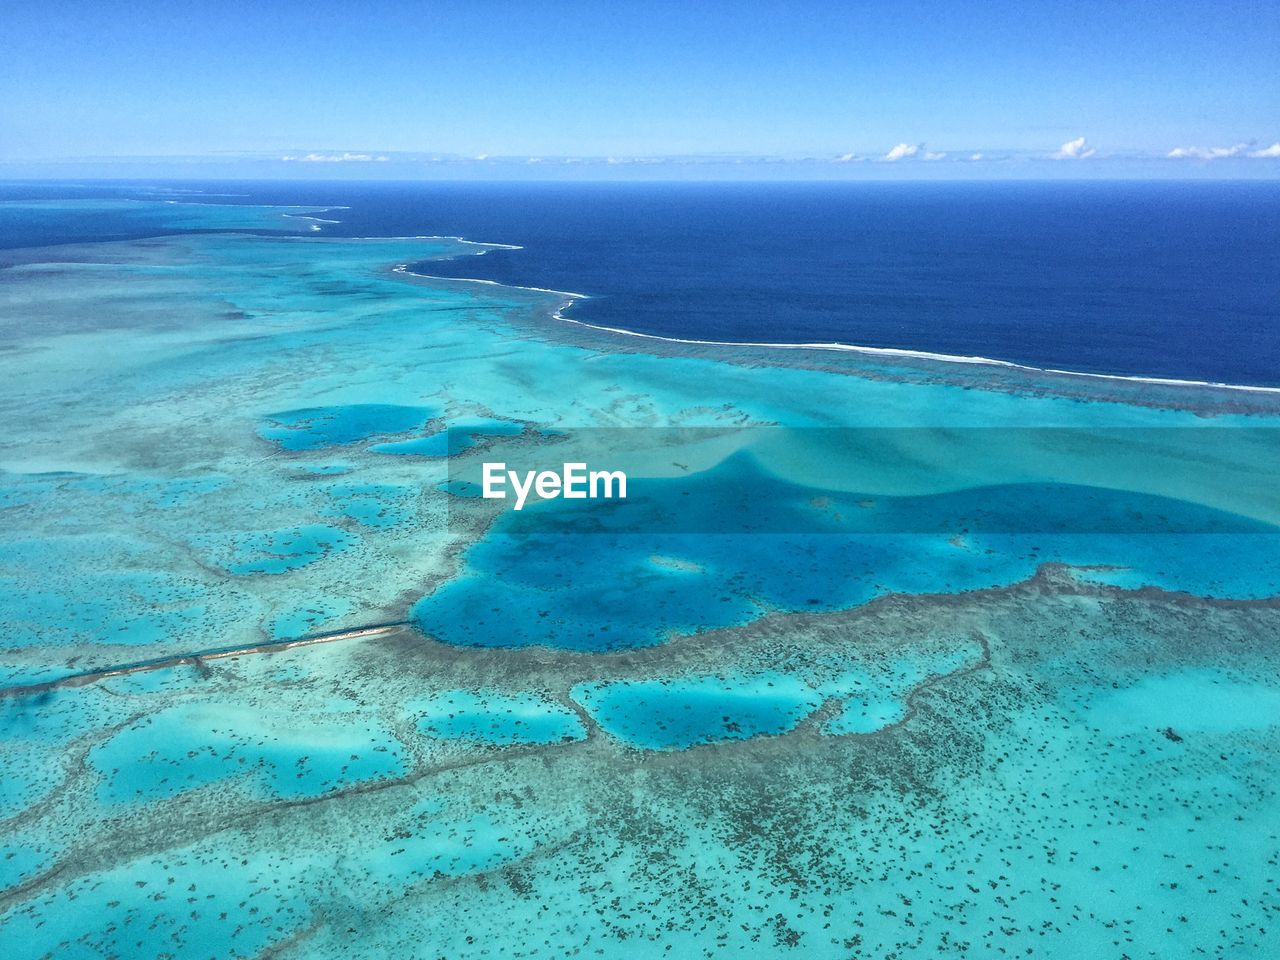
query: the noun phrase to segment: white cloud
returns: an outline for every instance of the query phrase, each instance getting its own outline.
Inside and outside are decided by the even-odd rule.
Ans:
[[[854,153],[845,153],[834,158],[832,162],[839,163],[848,163],[858,161],[864,158]]]
[[[649,157],[638,157],[626,156],[622,157],[610,156],[604,159],[605,164],[613,166],[622,165],[655,165],[673,162],[682,162],[679,158]],[[744,162],[760,162],[753,157]],[[697,162],[692,157],[683,162]],[[739,159],[731,162],[741,163],[745,161]],[[586,162],[595,162],[593,159]]]
[[[973,153],[969,158],[970,161],[980,161],[984,159],[984,155],[981,153]]]
[[[313,152],[302,156],[282,156],[280,160],[291,162],[386,162],[389,158],[384,155],[358,154],[347,152],[340,154],[322,154]]]
[[[1095,154],[1096,150],[1088,145],[1085,137],[1081,136],[1063,144],[1058,151],[1053,155],[1055,159],[1087,159]]]
[[[1169,158],[1182,159],[1194,159],[1207,160],[1234,157],[1245,153],[1248,148],[1247,144],[1239,143],[1229,147],[1216,147],[1204,148],[1196,146],[1178,147],[1166,154]]]
[[[881,159],[882,161],[893,162],[914,157],[920,152],[922,146],[904,143],[900,143],[887,152]]]
[[[1269,158],[1280,158],[1280,141],[1268,147],[1255,149],[1249,149],[1253,144],[1238,143],[1231,146],[1213,147],[1186,146],[1173,149],[1167,154],[1167,158],[1209,160],[1237,157],[1245,157],[1262,159]]]
[[[922,155],[922,159],[926,161],[935,161],[943,159],[948,155],[944,152],[927,152]]]

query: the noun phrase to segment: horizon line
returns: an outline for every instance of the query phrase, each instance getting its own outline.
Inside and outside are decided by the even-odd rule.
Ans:
[[[1136,175],[1031,177],[992,176],[938,177],[912,176],[804,178],[798,177],[687,177],[598,177],[576,178],[497,177],[479,178],[439,177],[323,177],[280,174],[244,175],[217,174],[209,175],[161,174],[147,176],[73,175],[69,174],[4,176],[0,166],[0,185],[113,183],[120,184],[228,182],[261,183],[413,185],[418,184],[484,185],[520,184],[573,185],[609,184],[735,184],[814,185],[863,184],[905,185],[914,184],[973,184],[996,183],[1026,184],[1097,183],[1170,183],[1239,184],[1280,183],[1280,170],[1271,176],[1162,176]]]

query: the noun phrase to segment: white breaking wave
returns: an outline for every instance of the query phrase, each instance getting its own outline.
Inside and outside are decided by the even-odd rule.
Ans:
[[[308,215],[291,214],[282,214],[287,218],[311,221],[317,224],[337,224],[342,222],[340,220],[328,219]]]
[[[399,264],[392,268],[396,272],[425,279],[466,283],[480,284],[550,294],[565,298],[565,302],[561,304],[561,309],[576,300],[589,299],[588,295],[584,294],[538,287],[513,284],[507,284],[488,279],[440,276],[417,273],[408,269],[408,264]],[[556,316],[569,322],[576,322],[560,316],[558,310]]]
[[[564,316],[562,311],[572,304],[572,298],[553,314],[557,320],[609,333],[646,339],[689,345],[741,347],[787,350],[818,350],[855,353],[880,357],[916,359],[947,363],[996,366],[1031,373],[1181,387],[1212,388],[1268,394],[1280,394],[1280,387],[1234,384],[1211,381],[1096,373],[1035,366],[995,358],[946,354],[900,348],[871,347],[837,342],[783,343],[740,341],[717,341],[668,337],[590,323]],[[578,295],[565,294],[574,298]]]

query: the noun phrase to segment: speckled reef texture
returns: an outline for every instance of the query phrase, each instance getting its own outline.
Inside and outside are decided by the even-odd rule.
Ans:
[[[7,957],[1224,957],[1272,957],[1280,919],[1280,505],[1273,485],[1280,406],[1269,394],[1014,376],[1006,371],[834,355],[679,348],[593,332],[556,320],[557,294],[411,276],[395,265],[482,254],[487,247],[448,239],[329,240],[305,212],[156,203],[142,211],[159,230],[293,230],[306,236],[207,233],[9,252],[0,275],[0,746],[0,942]],[[786,521],[783,533],[524,534],[491,504],[451,496],[447,460],[515,459],[591,427],[699,427],[660,434],[663,456],[637,456],[619,429],[612,453],[655,503],[678,477],[698,511],[755,484]],[[812,427],[1069,427],[1086,433],[992,434],[1017,456],[976,455],[937,432],[903,433],[814,460]],[[996,510],[999,522],[950,532],[945,521]],[[837,513],[867,517],[857,531],[830,527]]]

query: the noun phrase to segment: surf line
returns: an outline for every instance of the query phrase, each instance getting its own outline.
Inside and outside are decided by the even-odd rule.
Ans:
[[[1154,385],[1181,388],[1209,388],[1272,395],[1280,395],[1280,387],[1149,376],[1099,373],[1050,367],[1042,367],[989,357],[956,355],[902,348],[865,346],[836,342],[790,342],[722,341],[664,336],[593,323],[567,316],[564,312],[577,301],[591,299],[589,295],[568,291],[505,283],[486,279],[429,275],[410,270],[409,265],[401,263],[392,268],[394,272],[424,279],[481,284],[557,295],[564,299],[550,316],[555,320],[605,333],[676,344],[715,347],[757,348],[798,351],[809,350],[852,353],[881,358],[931,361],[939,363],[991,366],[1035,374]],[[499,247],[495,244],[480,244],[487,247]]]
[[[407,620],[308,637],[237,647],[218,648],[194,653],[181,654],[124,664],[119,664],[62,676],[41,683],[23,684],[0,688],[0,698],[37,695],[65,687],[80,687],[115,677],[188,665],[198,665],[206,661],[251,654],[269,654],[318,644],[388,635],[399,631],[408,626]]]
[[[1178,387],[1208,388],[1275,395],[1280,393],[1280,387],[1134,375],[1108,374],[1036,366],[988,357],[953,355],[899,348],[861,346],[835,342],[788,343],[739,341],[720,341],[669,337],[591,323],[563,315],[563,310],[572,305],[578,295],[566,295],[575,298],[568,300],[552,315],[554,319],[602,332],[677,344],[722,347],[762,348],[782,350],[811,350],[854,353],[876,357],[914,359],[945,363],[993,366],[1037,374]]]

